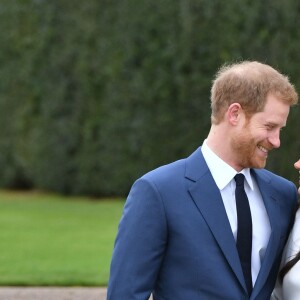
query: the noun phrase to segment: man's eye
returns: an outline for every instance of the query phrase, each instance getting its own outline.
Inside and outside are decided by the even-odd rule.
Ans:
[[[271,124],[267,124],[266,127],[269,131],[270,130],[276,127],[274,126],[276,125]]]

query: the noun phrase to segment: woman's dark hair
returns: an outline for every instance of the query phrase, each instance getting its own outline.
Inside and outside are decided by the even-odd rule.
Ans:
[[[280,271],[279,274],[279,278],[282,283],[284,277],[297,262],[300,261],[300,250],[293,258],[286,263]],[[298,209],[300,209],[300,201],[298,204]]]
[[[284,277],[290,270],[300,259],[300,250],[294,257],[294,258],[287,262],[283,268],[281,270],[279,274],[279,277],[282,283]]]

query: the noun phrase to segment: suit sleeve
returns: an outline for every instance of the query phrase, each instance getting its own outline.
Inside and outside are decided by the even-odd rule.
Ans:
[[[165,213],[163,203],[159,192],[154,184],[144,179],[139,179],[133,186],[126,201],[122,217],[119,226],[112,258],[107,298],[109,300],[147,300],[154,288],[163,257],[166,245],[167,233],[167,229]]]

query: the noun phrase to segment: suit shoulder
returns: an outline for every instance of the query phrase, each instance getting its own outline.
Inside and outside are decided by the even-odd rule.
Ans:
[[[150,171],[141,177],[141,179],[147,180],[155,182],[163,181],[168,180],[168,181],[172,179],[184,176],[185,170],[185,163],[186,159],[181,159],[162,166]]]
[[[266,169],[256,169],[255,171],[256,175],[263,179],[265,182],[269,182],[275,190],[282,194],[283,193],[288,192],[289,194],[292,190],[293,194],[297,195],[297,189],[294,183],[291,181]]]
[[[268,170],[264,169],[256,169],[255,171],[261,176],[262,176],[268,180],[275,181],[282,184],[287,184],[289,185],[294,184],[291,181],[283,177]]]

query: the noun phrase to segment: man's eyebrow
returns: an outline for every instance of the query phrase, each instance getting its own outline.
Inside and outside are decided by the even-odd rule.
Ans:
[[[265,125],[272,126],[276,126],[279,124],[273,123],[275,122],[266,121]]]
[[[265,125],[268,126],[274,127],[278,127],[282,128],[286,127],[286,124],[281,125],[277,123],[275,123],[271,121],[266,121]]]

